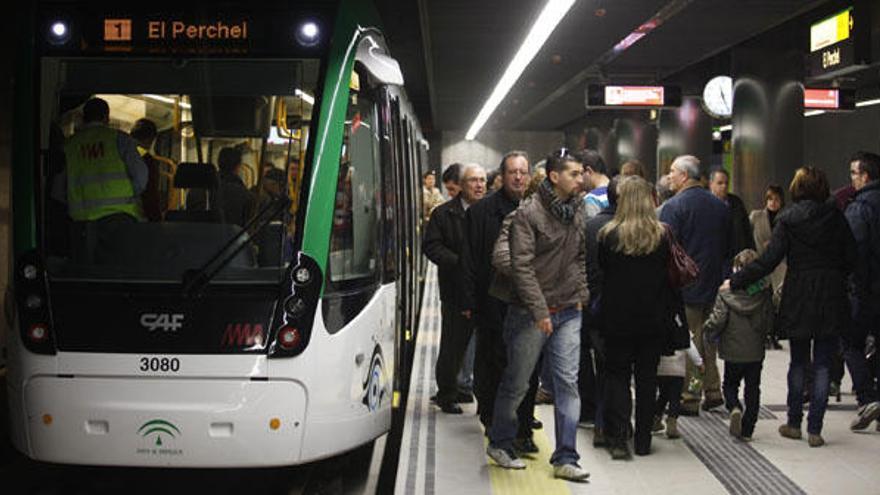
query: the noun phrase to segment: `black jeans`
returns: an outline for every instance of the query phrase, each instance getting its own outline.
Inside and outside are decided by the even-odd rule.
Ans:
[[[502,329],[497,329],[482,327],[476,327],[474,371],[474,394],[477,400],[477,411],[481,422],[487,430],[491,424],[494,410],[495,400],[502,376],[507,363],[506,348],[502,334]],[[534,416],[535,405],[534,400],[538,385],[538,371],[542,368],[540,359],[530,379],[529,389],[517,410],[518,426],[517,438],[532,438],[531,421]]]
[[[649,450],[651,442],[651,430],[653,423],[657,386],[657,369],[662,347],[659,338],[655,341],[634,338],[627,340],[609,340],[606,344],[605,377],[605,404],[606,412],[604,419],[606,435],[613,444],[619,444],[625,442],[630,423],[632,407],[632,397],[630,391],[630,380],[635,374],[635,419],[634,442],[636,450]]]
[[[743,411],[742,428],[742,436],[751,438],[757,421],[760,404],[760,382],[763,362],[734,363],[726,360],[724,366],[723,393],[726,407],[730,411],[737,408]],[[739,384],[744,380],[745,384],[744,390],[745,410],[739,399]]]
[[[677,418],[679,416],[681,403],[681,396],[684,386],[684,377],[676,376],[658,376],[658,385],[659,391],[654,414],[657,417],[661,417],[668,406],[667,417]]]
[[[458,394],[457,379],[469,340],[473,332],[473,326],[470,319],[466,318],[455,305],[441,302],[441,337],[439,353],[436,364],[435,375],[438,387],[437,400],[438,404],[445,403],[454,403]]]
[[[593,358],[591,338],[587,330],[582,330],[580,360],[578,376],[578,385],[581,402],[580,421],[595,421],[596,426],[601,428],[601,387],[600,383],[601,377],[600,360]]]
[[[853,331],[853,333],[844,337],[843,341],[844,351],[844,357],[846,364],[851,376],[857,399],[857,403],[861,406],[878,400],[878,391],[876,387],[875,381],[868,362],[865,356],[865,350],[867,333],[863,332]]]

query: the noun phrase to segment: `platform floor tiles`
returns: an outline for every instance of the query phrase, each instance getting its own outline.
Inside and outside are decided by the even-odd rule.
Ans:
[[[732,439],[727,433],[727,415],[723,408],[679,421],[683,439],[669,440],[662,433],[654,436],[651,455],[627,461],[611,461],[607,451],[592,448],[592,429],[579,428],[578,447],[582,464],[592,475],[587,483],[574,483],[555,480],[548,460],[554,444],[552,406],[539,406],[536,414],[545,425],[534,437],[542,452],[527,461],[528,467],[521,471],[504,470],[488,459],[485,453],[485,439],[473,404],[463,405],[463,415],[446,415],[428,400],[436,390],[433,374],[439,344],[440,316],[435,267],[431,265],[428,273],[396,486],[397,494],[701,494],[880,494],[880,434],[873,423],[866,432],[854,433],[847,428],[855,413],[855,397],[844,392],[840,403],[831,397],[823,434],[827,444],[821,448],[809,448],[805,440],[796,441],[781,438],[776,431],[785,417],[786,371],[789,359],[788,351],[768,351],[762,376],[762,409],[753,442],[746,444]],[[845,378],[842,389],[849,392],[852,384]]]

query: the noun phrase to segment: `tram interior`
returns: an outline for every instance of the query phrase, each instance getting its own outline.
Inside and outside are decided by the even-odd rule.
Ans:
[[[43,112],[41,119],[44,156],[45,246],[48,253],[50,273],[58,277],[163,278],[179,279],[186,270],[199,269],[234,238],[245,245],[218,274],[218,278],[276,280],[294,232],[302,172],[317,84],[317,61],[194,61],[60,60],[43,61]],[[115,226],[112,233],[87,231],[84,235],[75,228],[67,213],[64,176],[65,172],[64,142],[82,127],[82,104],[95,97],[105,100],[110,106],[110,127],[129,133],[139,119],[150,119],[158,131],[151,149],[139,148],[140,155],[151,154],[153,169],[148,187],[159,207],[159,217]],[[242,154],[239,176],[253,201],[249,214],[250,219],[263,214],[248,232],[222,217],[222,188],[217,159],[224,148],[234,148]],[[273,199],[286,195],[291,200],[288,207],[276,208]],[[86,256],[74,244],[86,242]]]

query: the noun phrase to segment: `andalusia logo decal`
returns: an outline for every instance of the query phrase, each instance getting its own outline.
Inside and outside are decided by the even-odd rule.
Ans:
[[[162,436],[166,436],[166,441],[169,437],[172,439],[181,434],[180,430],[172,423],[161,419],[153,419],[143,424],[138,430],[138,434],[145,438],[149,437],[150,435],[155,434],[155,446],[163,446]]]

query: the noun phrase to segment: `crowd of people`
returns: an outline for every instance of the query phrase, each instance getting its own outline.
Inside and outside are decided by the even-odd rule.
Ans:
[[[830,390],[841,381],[834,362],[846,362],[859,408],[849,428],[863,431],[880,418],[877,359],[872,350],[880,325],[880,156],[860,151],[849,161],[851,184],[832,193],[824,171],[811,167],[798,168],[787,190],[792,204],[785,206],[785,190],[769,184],[762,207],[749,213],[742,199],[729,192],[730,173],[722,168],[706,172],[696,156],[678,156],[655,186],[647,181],[643,164],[633,160],[611,168],[594,149],[576,153],[564,148],[548,156],[533,171],[525,152],[509,151],[490,175],[477,164],[449,166],[441,178],[450,198],[444,202],[428,173],[423,191],[424,254],[438,266],[442,320],[440,352],[436,366],[437,394],[432,398],[445,414],[462,414],[460,403],[476,400],[478,416],[488,438],[487,455],[502,468],[524,469],[520,456],[539,452],[531,433],[542,426],[534,417],[536,396],[554,403],[555,449],[550,458],[557,478],[578,481],[590,476],[580,465],[576,441],[578,424],[593,424],[593,447],[607,448],[613,460],[651,454],[652,432],[679,439],[678,417],[726,407],[731,437],[743,442],[752,440],[760,406],[761,373],[766,349],[780,349],[779,339],[789,340],[788,414],[778,433],[785,438],[802,439],[803,405],[809,400],[806,431],[809,447],[823,446],[822,427]],[[716,360],[724,360],[723,377]]]

